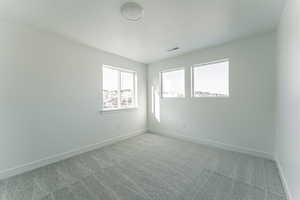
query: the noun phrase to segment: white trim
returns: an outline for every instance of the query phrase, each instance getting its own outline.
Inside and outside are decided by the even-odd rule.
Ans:
[[[114,137],[115,138],[110,138],[98,143],[92,144],[86,146],[71,150],[67,152],[62,153],[51,156],[38,160],[28,163],[15,167],[6,170],[0,171],[0,180],[4,179],[20,174],[51,164],[77,155],[97,149],[101,148],[105,146],[110,145],[129,138],[132,137],[143,134],[147,132],[147,129],[142,129],[133,132],[126,135]]]
[[[287,200],[293,200],[290,190],[288,186],[288,183],[286,177],[284,176],[284,172],[282,166],[281,167],[281,163],[278,158],[279,157],[275,157],[275,162],[276,162],[280,177],[281,181],[283,185],[284,190],[287,197]]]
[[[222,58],[224,59],[213,60],[213,61],[197,64],[195,64],[191,67],[197,67],[209,65],[214,64],[225,62],[227,61],[230,62],[230,59],[228,58]]]
[[[104,64],[103,63],[102,68],[104,67],[116,70],[130,73],[138,73],[136,71],[126,68],[121,67],[117,67],[110,65]]]
[[[195,64],[190,67],[191,71],[191,97],[192,99],[207,98],[230,98],[230,59],[228,58],[222,58],[224,59],[220,59],[204,63],[196,64]],[[228,91],[228,95],[222,96],[195,96],[194,91],[194,70],[195,68],[205,66],[220,63],[224,63],[222,62],[227,62],[229,63],[228,68],[228,87],[229,85]]]
[[[164,69],[158,72],[161,72],[159,73],[169,72],[181,70],[184,70],[186,68],[184,67],[168,67]]]
[[[135,107],[120,108],[107,109],[103,109],[99,112],[112,112],[116,111],[129,110],[136,110],[139,108],[135,106]]]
[[[120,110],[125,110],[134,108],[138,108],[138,84],[137,80],[138,76],[137,71],[131,70],[126,68],[116,67],[109,65],[103,64],[101,68],[101,81],[100,96],[101,100],[100,103],[101,103],[99,112],[115,111]],[[118,73],[118,108],[106,109],[103,106],[104,99],[103,94],[103,68],[108,68],[114,70],[116,70]],[[122,72],[126,73],[130,73],[133,74],[133,93],[134,97],[133,100],[134,105],[131,107],[125,108],[121,108],[120,102],[121,103],[120,97],[121,93],[120,94],[121,86],[121,74]]]
[[[118,108],[116,109],[120,109],[121,107],[121,101],[120,103],[121,99],[121,70],[117,70],[118,72]]]
[[[203,145],[210,146],[221,149],[232,151],[246,154],[267,159],[274,160],[274,156],[269,153],[255,150],[254,149],[246,148],[229,144],[227,144],[217,141],[206,139],[201,139],[193,137],[181,135],[182,134],[176,134],[164,132],[154,132],[150,130],[150,133],[152,133],[160,135],[174,138],[190,142]]]
[[[230,95],[226,95],[222,96],[192,96],[191,98],[196,100],[204,98],[212,98],[217,99],[215,98],[219,99],[217,98],[224,99],[229,99],[230,97]]]
[[[138,108],[139,104],[138,103],[138,79],[137,72],[135,72],[134,75],[134,107]]]
[[[190,82],[191,86],[191,95],[190,93],[191,96],[189,97],[193,98],[194,96],[194,67],[192,67],[194,66],[190,67],[191,76],[190,74],[191,80],[191,84]]]

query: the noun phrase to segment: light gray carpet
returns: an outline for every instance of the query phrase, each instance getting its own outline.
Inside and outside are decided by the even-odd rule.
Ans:
[[[41,168],[0,182],[0,200],[127,200],[282,200],[286,199],[276,164],[272,161],[233,152],[216,149],[155,135],[145,134],[101,149],[80,155],[64,161]]]

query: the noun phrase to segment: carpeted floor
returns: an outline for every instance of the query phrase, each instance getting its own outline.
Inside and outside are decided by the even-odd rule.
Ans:
[[[149,134],[145,134],[125,141],[60,162],[6,180],[0,181],[0,200],[277,200],[286,199],[277,168],[273,161],[242,154],[207,147],[165,137]]]

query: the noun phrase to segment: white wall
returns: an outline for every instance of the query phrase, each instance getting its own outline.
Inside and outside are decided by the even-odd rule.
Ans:
[[[183,136],[204,142],[212,143],[219,142],[218,145],[265,156],[273,156],[275,131],[274,125],[275,117],[275,74],[276,33],[272,32],[254,37],[229,43],[221,46],[193,52],[188,54],[165,60],[149,65],[148,70],[148,128],[153,132]],[[229,57],[230,61],[230,98],[203,98],[191,99],[190,96],[190,66],[211,61],[217,60]],[[152,86],[159,94],[159,71],[171,67],[185,67],[186,71],[186,99],[158,99],[159,103],[156,102],[156,112],[152,112]],[[155,115],[159,110],[160,120],[156,119]]]
[[[300,119],[300,67],[299,63],[300,53],[300,28],[299,24],[300,14],[300,0],[286,0],[286,7],[284,11],[278,31],[278,92],[277,99],[278,97],[277,108],[277,131],[276,154],[282,169],[282,171],[294,200],[300,199],[300,159],[299,155],[300,151],[300,129],[299,125]]]
[[[40,32],[28,27],[1,22],[0,27],[0,136],[0,173],[12,168],[52,156],[70,151],[113,138],[141,131],[146,128],[146,66],[130,60],[81,45],[53,34]],[[101,79],[100,68],[104,64],[128,68],[138,71],[139,109],[131,110],[107,113],[99,113]]]

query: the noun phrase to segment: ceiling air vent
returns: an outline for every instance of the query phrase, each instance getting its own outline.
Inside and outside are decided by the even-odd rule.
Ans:
[[[178,47],[173,47],[175,48],[168,49],[167,52],[171,52],[174,51],[181,49]]]

